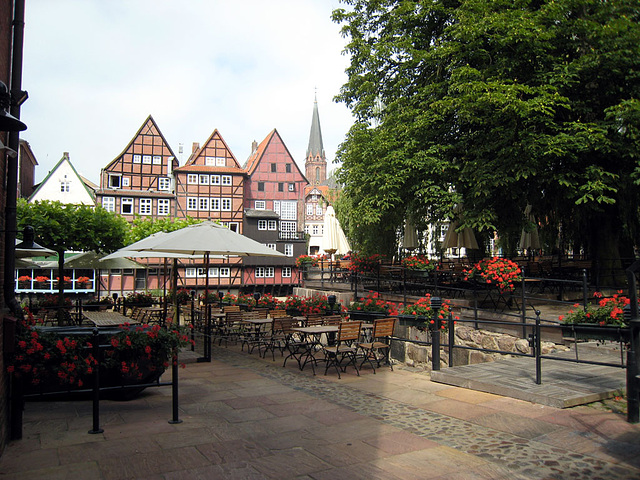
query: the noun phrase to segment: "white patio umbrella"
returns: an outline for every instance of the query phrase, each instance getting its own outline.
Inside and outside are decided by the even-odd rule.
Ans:
[[[332,206],[328,206],[325,214],[323,235],[321,243],[321,249],[326,253],[331,255],[336,254],[345,254],[351,250],[351,249],[344,233],[335,215],[335,212]]]
[[[210,221],[207,221],[193,225],[171,232],[152,235],[119,250],[116,252],[134,252],[155,253],[157,257],[165,257],[174,258],[174,280],[173,284],[174,294],[174,301],[177,297],[177,284],[176,280],[177,272],[177,258],[198,255],[204,256],[206,268],[206,290],[208,290],[208,275],[210,255],[239,256],[284,256],[284,254],[220,225]]]
[[[528,222],[533,225],[533,229],[531,230],[523,228],[520,239],[519,244],[519,248],[523,250],[531,248],[532,249],[540,249],[540,244],[537,226],[536,225],[535,218],[532,214],[532,205],[527,205],[524,211],[524,214]]]

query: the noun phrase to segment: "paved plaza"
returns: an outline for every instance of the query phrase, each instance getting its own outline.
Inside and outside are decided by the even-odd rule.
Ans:
[[[640,425],[628,425],[624,416],[590,406],[560,409],[506,397],[431,382],[429,373],[402,366],[378,369],[375,375],[366,366],[358,378],[350,368],[340,381],[335,373],[313,376],[309,368],[300,373],[294,361],[284,369],[280,358],[264,360],[233,347],[214,349],[212,363],[188,363],[180,373],[180,424],[172,424],[171,387],[150,388],[132,402],[101,401],[101,424],[105,433],[93,435],[86,433],[92,428],[91,401],[28,402],[25,409],[23,439],[9,444],[0,460],[0,479],[190,479],[345,479],[635,479],[640,478]]]

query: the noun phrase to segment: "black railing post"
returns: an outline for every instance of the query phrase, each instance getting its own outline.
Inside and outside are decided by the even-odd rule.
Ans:
[[[87,433],[92,434],[97,434],[105,432],[100,427],[100,376],[101,350],[99,332],[98,328],[94,328],[92,338],[92,355],[96,363],[93,367],[93,392],[92,390],[93,424],[92,429]]]
[[[635,273],[640,267],[640,261],[637,261],[626,270],[628,280],[630,305],[629,314],[630,345],[627,354],[627,379],[626,383],[627,389],[627,421],[630,423],[638,423],[640,419],[640,318],[638,306],[638,301],[636,277]]]
[[[525,288],[526,284],[525,277],[525,271],[526,270],[522,269],[522,276],[521,287],[522,291],[521,298],[521,310],[522,316],[521,314],[522,330],[522,338],[525,339],[526,337],[526,293]]]
[[[358,301],[359,297],[358,296],[358,271],[356,270],[355,269],[353,273],[354,289],[354,300],[357,301]]]
[[[478,305],[477,290],[474,285],[473,292],[474,312],[475,329],[477,330],[479,328],[478,319]]]
[[[536,310],[535,330],[534,339],[535,344],[534,347],[535,351],[536,371],[536,384],[540,385],[542,383],[541,360],[541,340],[540,317],[540,311]]]
[[[431,309],[435,317],[434,320],[433,326],[431,330],[432,334],[432,370],[436,371],[440,371],[440,332],[441,326],[439,314],[442,303],[441,298],[437,297],[431,297],[430,303]]]
[[[173,424],[178,424],[183,422],[179,418],[179,399],[178,378],[179,374],[178,369],[178,349],[174,348],[172,356],[172,411],[173,415],[172,418],[168,423]]]
[[[452,315],[450,312],[448,319],[448,349],[449,363],[449,367],[454,367],[454,359],[453,359],[455,343],[455,323]]]
[[[582,276],[582,280],[583,300],[583,304],[586,311],[588,304],[588,291],[587,274],[587,270],[583,269]]]
[[[402,269],[403,273],[403,302],[406,306],[407,300],[407,295],[406,282],[407,280],[406,267]]]

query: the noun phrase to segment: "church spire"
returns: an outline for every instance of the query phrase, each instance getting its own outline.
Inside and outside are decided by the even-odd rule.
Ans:
[[[317,95],[314,100],[314,104],[310,134],[306,158],[319,156],[324,159],[325,155],[323,145],[317,101]]]

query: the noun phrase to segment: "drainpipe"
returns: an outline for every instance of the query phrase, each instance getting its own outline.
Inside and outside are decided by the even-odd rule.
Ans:
[[[5,305],[16,315],[22,315],[21,307],[15,296],[15,244],[17,225],[17,186],[18,156],[13,156],[7,154],[6,184],[5,227],[4,295]],[[11,81],[8,88],[12,94],[18,94],[22,97],[26,97],[26,92],[22,92],[22,75],[24,31],[24,14],[25,0],[15,0],[13,25],[13,44],[11,74]],[[8,133],[8,147],[16,152],[19,152],[19,131]],[[20,119],[20,105],[12,103],[10,112],[15,118]]]

